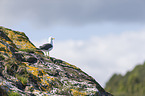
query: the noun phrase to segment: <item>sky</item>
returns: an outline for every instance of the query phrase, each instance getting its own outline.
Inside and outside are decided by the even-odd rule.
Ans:
[[[43,44],[48,42],[49,35],[55,38],[54,43],[54,49],[50,52],[50,56],[63,60],[78,67],[91,76],[105,88],[105,84],[114,73],[116,73],[124,75],[127,71],[131,70],[138,64],[142,64],[145,60],[145,9],[145,0],[40,0],[0,0],[0,26],[6,27],[14,30],[24,32],[34,44],[38,47]]]

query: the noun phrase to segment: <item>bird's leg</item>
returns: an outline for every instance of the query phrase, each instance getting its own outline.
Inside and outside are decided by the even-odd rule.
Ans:
[[[48,56],[48,52],[46,52],[46,56]]]
[[[48,52],[47,50],[46,55],[48,58]]]
[[[47,55],[47,51],[45,55],[46,57]]]
[[[44,50],[44,54],[46,57],[46,52]]]
[[[50,51],[47,52],[49,58],[50,60],[49,52]]]
[[[47,56],[47,52],[45,51],[44,50],[45,54],[43,55]]]
[[[48,52],[48,57],[49,55],[49,50]]]

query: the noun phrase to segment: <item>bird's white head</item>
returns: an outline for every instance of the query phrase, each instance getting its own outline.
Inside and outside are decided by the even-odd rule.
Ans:
[[[49,37],[49,43],[52,43],[52,39],[53,40],[56,38]]]

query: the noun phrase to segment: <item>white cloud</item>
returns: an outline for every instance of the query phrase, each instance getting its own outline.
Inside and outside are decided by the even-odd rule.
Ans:
[[[137,32],[124,32],[119,35],[110,35],[103,37],[99,37],[95,36],[86,40],[82,41],[83,40],[71,40],[55,42],[54,44],[54,48],[50,53],[50,55],[60,59],[65,60],[70,63],[75,65],[79,67],[84,71],[95,78],[100,84],[104,86],[106,81],[108,80],[113,73],[120,73],[125,74],[125,72],[132,69],[136,64],[143,63],[145,59],[145,31],[141,31]],[[37,46],[42,44],[41,42],[41,44],[37,42],[34,43],[37,45]]]

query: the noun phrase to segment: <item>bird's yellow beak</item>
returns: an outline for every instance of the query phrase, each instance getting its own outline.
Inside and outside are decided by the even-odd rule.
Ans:
[[[54,40],[56,38],[51,38]]]

